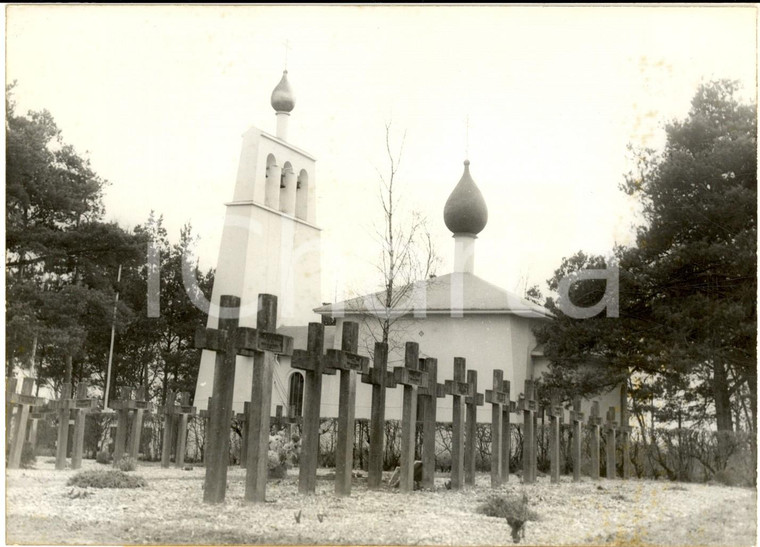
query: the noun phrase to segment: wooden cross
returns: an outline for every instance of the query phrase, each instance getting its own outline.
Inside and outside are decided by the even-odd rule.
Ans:
[[[581,479],[582,457],[582,425],[584,418],[584,414],[581,410],[581,400],[580,396],[575,396],[573,400],[573,408],[570,413],[570,419],[573,424],[573,444],[572,448],[573,470],[573,481],[578,483]]]
[[[31,378],[23,378],[21,393],[15,393],[15,389],[17,385],[15,379],[7,385],[11,390],[6,396],[6,402],[13,406],[17,407],[13,422],[13,426],[14,434],[11,441],[8,468],[20,468],[22,450],[26,436],[27,426],[31,407],[40,403],[45,400],[31,395],[35,381]]]
[[[129,415],[131,411],[135,411],[135,422],[138,418],[137,411],[151,411],[152,405],[147,401],[144,388],[126,387],[121,387],[119,390],[119,400],[111,402],[110,407],[117,411],[117,429],[113,457],[113,463],[115,467],[124,455],[126,450],[126,441]],[[141,434],[142,416],[140,413],[139,422],[136,427],[133,420],[132,441],[130,448],[130,456],[133,449],[135,441],[134,436]]]
[[[465,469],[465,483],[469,485],[475,485],[475,473],[477,449],[476,436],[477,438],[477,406],[484,406],[484,394],[477,392],[477,370],[467,370],[467,381],[470,386],[470,395],[465,399],[466,415],[466,432],[464,461]]]
[[[80,381],[77,387],[76,398],[74,402],[75,423],[73,435],[74,439],[71,457],[71,469],[80,469],[84,450],[84,443],[86,420],[87,413],[91,411],[100,411],[99,405],[100,399],[98,398],[87,399],[88,384],[84,381]]]
[[[256,329],[238,328],[240,354],[253,357],[253,370],[252,374],[249,421],[249,434],[247,451],[245,500],[251,502],[266,502],[266,483],[268,476],[268,458],[270,427],[270,418],[274,368],[278,355],[293,356],[293,337],[276,334],[277,306],[277,297],[269,294],[258,294],[258,308]]]
[[[520,396],[517,403],[517,410],[523,413],[524,425],[523,456],[523,484],[534,484],[536,477],[534,463],[536,459],[536,441],[533,418],[538,409],[538,403],[535,397],[534,384],[532,380],[526,378],[525,383],[525,394]]]
[[[53,406],[58,410],[58,431],[56,453],[56,470],[62,470],[66,468],[66,459],[68,444],[70,410],[72,407],[72,385],[69,381],[62,384],[60,399],[52,402]]]
[[[399,487],[400,491],[407,492],[414,491],[414,465],[417,405],[417,388],[427,383],[427,374],[419,370],[419,345],[415,342],[407,342],[405,346],[405,367],[394,367],[394,376],[396,383],[404,386],[402,413],[402,432],[400,462],[400,478]]]
[[[274,335],[277,300],[275,296],[260,294],[258,302],[257,328],[239,327],[240,298],[230,295],[221,295],[220,302],[221,316],[218,320],[218,328],[199,328],[196,332],[195,347],[216,351],[213,388],[209,410],[208,447],[206,451],[206,472],[204,482],[204,503],[218,503],[223,502],[226,494],[230,420],[233,411],[232,406],[237,355],[254,356],[252,389],[256,392],[251,400],[258,403],[251,408],[250,424],[253,434],[249,440],[248,458],[255,457],[253,468],[248,466],[246,485],[246,501],[255,498],[254,490],[261,485],[255,480],[259,466],[263,464],[264,477],[266,477],[266,450],[262,463],[259,457],[262,426],[266,420],[267,445],[269,429],[269,405],[271,400],[272,352],[292,354],[292,338]],[[251,452],[251,443],[255,435],[256,449]],[[269,389],[265,389],[267,377]],[[265,483],[261,493],[263,498]]]
[[[335,374],[334,370],[325,368],[324,345],[324,326],[320,323],[313,322],[308,325],[307,350],[294,350],[291,362],[291,367],[304,371],[304,390],[303,421],[301,443],[301,454],[299,458],[299,492],[303,494],[311,494],[315,492],[316,484],[316,474],[318,465],[322,378],[322,374]]]
[[[560,403],[559,397],[557,393],[551,394],[551,401],[548,414],[550,418],[549,448],[550,462],[550,479],[552,483],[560,483],[560,438],[561,430],[560,425],[564,415],[564,410]]]
[[[176,404],[177,393],[170,389],[167,393],[166,398],[166,403],[160,412],[164,415],[163,441],[162,448],[161,467],[166,468],[170,467],[170,463],[173,441],[174,440],[175,412],[178,407]]]
[[[190,396],[189,392],[180,392],[179,397],[180,403],[176,412],[179,416],[179,422],[177,434],[177,446],[175,458],[175,466],[181,469],[184,465],[184,460],[186,448],[187,430],[187,424],[190,417],[195,415],[197,409],[189,404]]]
[[[492,488],[498,488],[501,484],[501,477],[502,425],[502,407],[507,401],[507,394],[502,391],[503,381],[503,370],[493,370],[493,389],[485,391],[485,402],[492,405],[491,430],[491,470],[490,475]]]
[[[205,466],[206,461],[207,443],[208,432],[210,428],[210,414],[209,410],[212,408],[213,402],[213,398],[209,396],[207,403],[207,409],[203,409],[199,410],[197,415],[203,422],[204,433],[203,437],[202,454],[202,460]],[[234,411],[231,411],[230,421],[234,415]]]
[[[386,343],[376,342],[374,348],[373,366],[369,368],[368,373],[361,376],[361,382],[372,386],[369,457],[368,474],[368,488],[373,489],[380,488],[382,482],[383,460],[385,429],[385,412],[386,388],[396,388],[394,376],[392,371],[387,370],[387,363],[388,347]]]
[[[132,416],[133,416],[128,455],[136,460],[138,458],[140,442],[142,435],[143,420],[145,412],[151,412],[153,408],[152,404],[148,400],[147,387],[141,386],[136,389],[135,402],[135,407]]]
[[[29,438],[33,450],[36,450],[37,438],[37,431],[38,421],[41,419],[45,419],[48,414],[56,412],[55,410],[49,402],[45,402],[44,404],[34,406],[30,410],[29,418],[32,422],[30,427]]]
[[[590,473],[591,479],[598,480],[600,477],[600,427],[602,420],[599,411],[599,401],[593,401],[588,421],[588,425],[591,431],[590,446],[591,466]]]
[[[466,358],[454,357],[454,363],[453,380],[445,380],[444,387],[446,394],[453,396],[452,421],[451,487],[452,490],[457,490],[462,488],[464,484],[464,437],[463,408],[464,400],[470,393],[470,384],[465,381],[466,373]]]
[[[446,396],[444,385],[437,382],[437,358],[428,357],[420,360],[420,369],[427,374],[427,383],[418,388],[418,415],[422,414],[422,473],[421,488],[434,490],[435,464],[435,445],[437,410],[437,399]]]
[[[367,374],[369,369],[369,358],[357,354],[358,346],[359,323],[346,321],[343,324],[341,350],[327,350],[327,366],[340,371],[338,431],[336,454],[336,470],[335,491],[338,496],[348,496],[351,492],[351,484],[353,460],[353,451],[355,424],[356,372]]]
[[[618,428],[618,424],[615,418],[615,406],[610,406],[607,415],[607,420],[605,424],[606,442],[606,477],[609,479],[616,479],[616,432]]]
[[[620,430],[623,456],[622,477],[626,481],[630,476],[630,438],[631,428],[629,424],[628,409],[628,388],[627,381],[624,380],[621,386],[620,396],[621,402],[621,409]]]

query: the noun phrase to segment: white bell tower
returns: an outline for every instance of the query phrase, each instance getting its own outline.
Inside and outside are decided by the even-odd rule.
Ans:
[[[271,103],[276,113],[276,134],[272,135],[254,127],[244,133],[236,183],[232,201],[227,206],[211,302],[218,305],[221,295],[229,294],[241,297],[240,326],[256,327],[258,293],[269,293],[278,296],[278,326],[304,326],[320,317],[312,311],[321,304],[320,231],[316,224],[315,158],[288,142],[288,121],[296,102],[285,70],[279,83],[272,92]],[[194,400],[196,408],[205,409],[212,390],[215,356],[213,351],[203,350]],[[242,411],[243,402],[250,399],[252,357],[237,356],[234,402],[235,411]],[[213,328],[218,327],[218,319],[210,315],[207,326]]]

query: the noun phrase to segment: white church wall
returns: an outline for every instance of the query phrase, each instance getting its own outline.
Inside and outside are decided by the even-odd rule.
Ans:
[[[467,368],[478,370],[478,392],[492,388],[493,369],[504,370],[504,379],[511,381],[511,398],[515,400],[522,389],[526,375],[529,350],[535,348],[535,341],[529,329],[522,326],[529,320],[511,315],[466,315],[457,319],[444,314],[438,315],[429,314],[425,319],[401,319],[395,327],[408,336],[399,336],[399,347],[389,352],[389,367],[403,366],[404,351],[402,342],[413,341],[418,342],[421,355],[438,358],[438,383],[453,379],[453,357],[465,357]],[[322,416],[337,417],[338,403],[338,376],[324,378],[322,398]],[[356,418],[369,418],[371,406],[371,386],[357,381]],[[387,390],[386,405],[386,419],[400,419],[403,386]],[[368,325],[360,320],[360,354],[369,355],[368,347],[373,347],[372,336]],[[438,421],[451,421],[452,399],[448,396],[438,400]],[[478,422],[490,422],[490,404],[478,408]],[[340,349],[340,335],[344,319],[338,319],[336,326],[335,348]],[[356,320],[354,316],[344,320]],[[522,356],[516,361],[514,355]]]

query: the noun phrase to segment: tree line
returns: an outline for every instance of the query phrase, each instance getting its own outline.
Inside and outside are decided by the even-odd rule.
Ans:
[[[562,279],[578,270],[616,265],[619,272],[619,317],[576,319],[565,314],[557,297],[542,298],[534,289],[528,295],[541,301],[557,318],[535,332],[552,366],[543,383],[561,389],[569,399],[574,394],[592,395],[627,381],[634,415],[645,433],[660,424],[687,424],[725,431],[757,431],[756,271],[757,265],[757,146],[756,105],[739,102],[736,83],[721,81],[700,85],[686,118],[666,124],[667,142],[663,150],[632,150],[636,167],[624,177],[621,189],[640,203],[642,219],[634,245],[614,247],[606,256],[579,253],[563,259],[547,286],[556,293]],[[103,191],[107,184],[68,143],[48,111],[17,114],[11,88],[6,97],[6,375],[23,368],[42,384],[57,390],[66,377],[66,361],[72,362],[74,381],[83,380],[104,389],[112,326],[117,333],[111,385],[148,385],[152,399],[163,402],[168,389],[194,391],[199,355],[192,345],[195,327],[204,323],[204,315],[187,297],[182,279],[183,264],[195,272],[201,291],[210,296],[214,271],[201,272],[196,264],[186,264],[196,237],[186,224],[177,242],[171,243],[160,216],[153,214],[130,232],[104,220]],[[568,296],[575,306],[590,306],[601,300],[607,287],[603,279],[573,283]],[[160,276],[160,316],[149,317],[147,296],[149,276]],[[146,262],[148,242],[158,247],[162,258],[158,273]]]
[[[49,111],[17,113],[12,84],[6,93],[6,376],[14,375],[20,368],[37,380],[37,390],[43,385],[58,393],[67,376],[67,363],[74,384],[84,380],[104,392],[112,331],[115,335],[109,399],[116,395],[116,386],[147,386],[151,399],[164,403],[168,389],[194,392],[199,354],[193,347],[194,329],[204,323],[205,315],[186,297],[181,270],[197,238],[189,224],[183,226],[177,242],[171,242],[160,215],[154,214],[130,231],[104,219],[103,193],[108,183],[93,171],[89,161],[66,142]],[[160,316],[148,317],[148,276],[158,276],[160,284]],[[184,265],[195,272],[201,290],[210,295],[214,271],[201,272],[196,262]],[[151,265],[147,260],[149,244],[160,251],[161,262]]]
[[[700,85],[685,119],[672,121],[666,125],[667,142],[663,150],[632,150],[636,167],[626,175],[620,189],[639,201],[642,219],[633,245],[615,247],[605,256],[587,254],[581,251],[563,261],[547,285],[555,292],[562,278],[581,269],[606,268],[615,265],[619,268],[619,317],[606,317],[604,312],[590,319],[575,319],[563,313],[559,298],[546,298],[543,302],[557,317],[536,332],[552,365],[545,382],[563,391],[568,397],[573,393],[594,394],[626,381],[629,385],[632,409],[643,434],[653,433],[658,425],[750,432],[753,439],[757,430],[757,148],[756,105],[739,102],[736,82],[718,81]],[[591,306],[604,298],[605,280],[585,280],[572,284],[568,297],[576,306]]]

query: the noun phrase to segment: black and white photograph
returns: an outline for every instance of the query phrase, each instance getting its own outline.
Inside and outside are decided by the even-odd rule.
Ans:
[[[386,4],[307,5],[5,4],[5,543],[9,545],[678,545],[753,546],[757,540],[757,174],[758,6],[751,4],[528,5]]]

